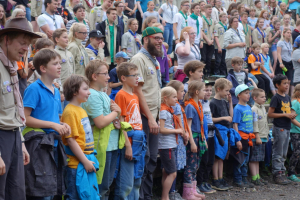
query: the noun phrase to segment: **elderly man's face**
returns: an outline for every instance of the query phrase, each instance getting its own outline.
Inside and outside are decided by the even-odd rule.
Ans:
[[[25,53],[27,51],[31,41],[31,38],[24,35],[25,34],[20,34],[19,36],[13,39],[12,40],[6,37],[4,37],[4,43],[1,44],[4,44],[6,46],[8,55],[7,56],[10,61],[21,61],[21,60]]]

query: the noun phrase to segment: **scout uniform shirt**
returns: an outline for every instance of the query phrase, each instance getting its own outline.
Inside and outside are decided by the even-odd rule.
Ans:
[[[104,49],[100,48],[98,48],[98,52],[97,56],[93,50],[89,48],[85,48],[86,52],[87,52],[88,58],[90,61],[93,60],[98,59],[103,61],[105,57],[104,53]]]
[[[237,0],[236,3],[242,2],[240,3],[244,4],[246,9],[254,8],[255,4],[254,6],[254,1],[252,0]]]
[[[88,56],[85,50],[85,49],[82,44],[81,45],[82,40],[76,39],[74,41],[69,44],[67,49],[71,52],[74,58],[75,62],[75,74],[83,75],[84,77],[85,73],[85,68],[87,65],[89,61]]]
[[[266,35],[267,35],[264,30],[260,30],[258,27],[254,29],[252,33],[252,41],[253,39],[252,43],[259,43],[257,44],[267,43],[267,39]]]
[[[253,107],[252,108],[253,115],[255,119],[254,118],[253,125],[253,132],[255,133],[259,133],[259,135],[261,139],[263,142],[267,142],[268,134],[269,134],[269,130],[267,118],[267,113],[264,105],[260,105],[256,103],[255,103]]]
[[[224,25],[220,22],[218,23],[216,23],[214,27],[214,36],[218,37],[219,41],[219,44],[222,50],[223,47],[224,37],[224,33],[225,33],[227,29],[227,25],[226,24]],[[216,50],[217,48],[218,50],[218,45],[217,47],[216,41],[214,45]]]
[[[204,34],[208,37],[209,40],[212,40],[213,36],[214,28],[214,24],[215,24],[213,20],[211,19],[213,18],[208,18],[204,16],[203,17],[203,30]],[[207,40],[206,42],[205,38],[203,43],[207,44]]]
[[[42,7],[43,1],[41,0],[31,0],[31,16],[33,17],[37,17],[41,15],[42,13]]]
[[[127,55],[131,58],[136,54],[137,54],[140,49],[137,44],[134,37],[130,32],[126,32],[122,37],[121,44],[121,50],[126,49],[126,51]],[[142,40],[142,39],[141,35],[137,34],[136,33],[136,38],[138,38],[141,42]],[[141,48],[141,45],[140,46]]]
[[[61,56],[61,63],[60,61],[61,67],[60,82],[62,86],[64,84],[65,80],[73,74],[74,74],[75,66],[75,62],[72,53],[66,49],[63,48],[57,45],[54,50]],[[63,91],[63,87],[60,87],[60,91]]]
[[[251,28],[250,25],[246,24],[247,25],[243,24],[242,23],[243,27],[243,32],[245,36],[245,41],[247,49],[248,48],[250,47],[251,32]]]
[[[258,18],[260,14],[263,9],[261,8],[259,8],[255,7],[256,11],[255,16],[256,17]]]
[[[90,30],[94,30],[96,29],[96,25],[107,19],[106,12],[104,11],[103,10],[101,6],[97,7],[94,7],[91,11],[89,15],[89,20]]]

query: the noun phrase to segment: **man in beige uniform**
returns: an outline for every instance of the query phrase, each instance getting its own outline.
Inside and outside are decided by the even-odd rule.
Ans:
[[[96,25],[107,19],[106,13],[107,9],[111,7],[113,2],[112,0],[104,0],[102,6],[96,7],[93,8],[90,13],[88,18],[89,22],[90,30],[94,30],[96,29]]]
[[[152,189],[153,183],[152,174],[156,167],[157,156],[158,150],[158,136],[157,136],[159,129],[157,122],[159,114],[161,99],[161,94],[160,90],[161,86],[161,77],[159,64],[155,57],[161,57],[162,51],[163,34],[162,30],[156,27],[148,27],[143,31],[142,38],[144,46],[141,49],[135,56],[133,56],[130,62],[137,65],[140,75],[139,80],[139,85],[133,90],[139,99],[141,109],[143,129],[147,136],[147,140],[148,150],[145,157],[145,164],[144,173],[142,178],[142,182],[140,190],[140,199],[151,199],[152,193]]]
[[[19,86],[17,72],[18,67],[16,61],[21,60],[23,54],[27,51],[32,39],[41,37],[38,35],[33,33],[26,19],[24,18],[14,18],[7,22],[4,29],[0,30],[0,83],[2,92],[0,96],[0,199],[22,200],[26,199],[25,192],[24,165],[29,164],[29,157],[20,132],[20,127],[25,126],[25,119],[23,103],[19,90]]]

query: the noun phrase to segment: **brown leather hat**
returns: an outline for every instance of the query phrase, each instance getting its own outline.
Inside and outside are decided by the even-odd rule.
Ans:
[[[30,27],[28,22],[27,19],[23,18],[13,18],[15,19],[8,20],[5,25],[4,29],[0,30],[0,35],[5,34],[3,33],[14,32],[25,33],[33,37],[34,38],[40,38],[42,37],[38,35],[33,32],[32,33],[31,27]]]

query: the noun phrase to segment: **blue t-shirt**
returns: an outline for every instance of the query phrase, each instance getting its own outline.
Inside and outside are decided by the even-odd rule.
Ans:
[[[289,9],[294,10],[296,10],[300,4],[298,1],[294,1],[294,2],[289,4]]]
[[[265,70],[266,68],[268,72],[271,73],[271,71],[269,65],[270,59],[269,55],[267,55],[267,59],[264,59],[266,58],[262,55],[261,57],[263,58]],[[262,68],[260,71],[263,72]]]
[[[59,114],[62,114],[62,109],[61,104],[60,93],[58,89],[57,88],[53,86],[54,88],[54,95],[51,90],[45,86],[43,82],[39,79],[38,80],[28,86],[24,93],[24,100],[23,98],[24,107],[32,108],[31,117],[35,118],[40,120],[53,122],[59,124],[60,124],[60,121]],[[48,128],[42,128],[46,133],[55,132],[57,132],[52,129]]]
[[[116,68],[113,68],[109,73],[110,78],[108,82],[117,83],[119,83],[120,82],[118,78]],[[119,86],[111,89],[118,90],[122,89],[122,86]]]
[[[184,126],[183,114],[181,108],[180,104],[176,103],[176,104],[177,105],[173,106],[172,107],[174,111],[174,114],[177,115],[181,115],[182,126],[183,125]]]
[[[137,3],[139,1],[142,9],[143,13],[147,11],[147,5],[149,1],[150,1],[152,0],[136,0]]]
[[[250,19],[252,18],[248,17],[248,24],[253,28],[255,28],[255,26],[257,22],[258,18]]]
[[[192,119],[192,123],[191,126],[192,132],[201,133],[200,119],[196,109],[190,104],[189,104],[185,107],[185,111],[187,119]]]
[[[237,123],[238,125],[238,130],[247,133],[253,133],[253,114],[250,106],[248,105],[244,106],[244,105],[237,104],[234,109],[233,112],[233,123]]]

